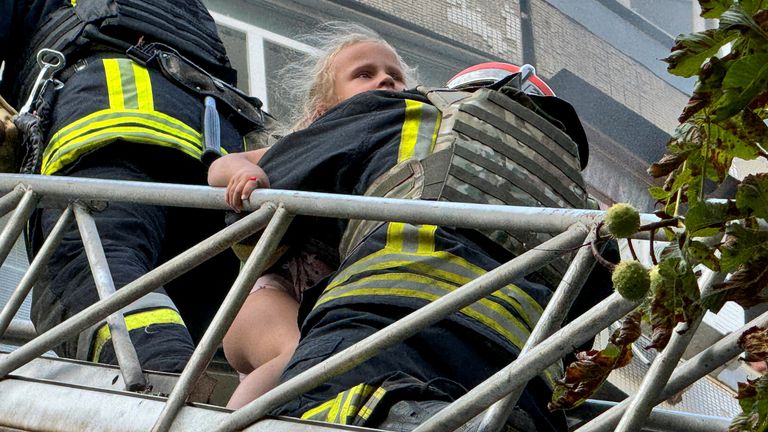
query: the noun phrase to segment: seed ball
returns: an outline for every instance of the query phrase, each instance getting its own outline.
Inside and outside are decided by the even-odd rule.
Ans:
[[[617,238],[626,238],[631,236],[639,230],[640,224],[640,219],[638,211],[629,204],[621,203],[617,203],[610,207],[605,218],[605,223],[612,235]]]
[[[643,265],[636,261],[623,261],[617,264],[612,274],[612,280],[614,288],[621,296],[629,300],[634,301],[640,300],[646,296],[650,286],[650,278],[649,273]]]

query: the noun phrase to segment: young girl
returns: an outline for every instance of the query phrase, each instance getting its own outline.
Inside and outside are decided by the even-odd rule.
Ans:
[[[319,257],[323,255],[316,244],[302,245],[302,251],[288,254],[266,274],[259,278],[224,339],[224,351],[229,362],[237,370],[246,375],[228,403],[229,408],[239,408],[274,387],[298,343],[300,334],[297,324],[297,315],[302,292],[334,270]],[[302,107],[291,131],[303,129],[336,105],[357,94],[372,90],[387,90],[400,91],[411,85],[410,70],[391,46],[371,30],[358,25],[333,23],[326,25],[326,29],[314,37],[319,50],[311,55],[303,65],[291,67],[292,76],[286,89],[292,89],[297,95]],[[257,164],[267,149],[262,149],[249,152],[230,154],[217,160],[210,167],[208,178],[210,186],[227,186],[226,201],[236,211],[240,211],[244,202],[256,188],[269,187],[269,179]],[[304,79],[308,74],[312,79]]]

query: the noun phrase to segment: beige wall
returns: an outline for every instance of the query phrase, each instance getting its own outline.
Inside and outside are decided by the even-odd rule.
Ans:
[[[580,76],[607,95],[648,120],[664,131],[671,132],[677,124],[677,118],[688,99],[686,95],[661,79],[648,69],[619,51],[606,42],[596,37],[586,29],[573,21],[545,2],[533,1],[531,6],[534,25],[534,37],[538,72],[543,76],[552,76],[565,67]]]
[[[515,0],[425,0],[417,2],[402,0],[359,0],[360,3],[391,15],[396,16],[436,33],[513,62],[519,62],[521,57],[520,34],[519,3]]]
[[[687,100],[686,95],[661,79],[648,69],[599,38],[543,0],[530,0],[537,68],[541,76],[550,77],[565,68],[582,77],[604,93],[668,133],[676,127],[676,119]],[[497,1],[491,0],[423,0],[417,3],[404,0],[359,0],[358,3],[399,18],[431,31],[514,63],[522,63],[522,56],[519,1],[514,0]]]

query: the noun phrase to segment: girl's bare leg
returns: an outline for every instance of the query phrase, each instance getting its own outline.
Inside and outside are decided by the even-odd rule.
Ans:
[[[286,292],[270,289],[262,289],[249,295],[223,341],[225,354],[230,364],[239,372],[248,374],[232,395],[227,407],[233,409],[239,408],[265,393],[276,385],[283,370],[292,356],[298,342],[300,334],[297,323],[298,302]]]

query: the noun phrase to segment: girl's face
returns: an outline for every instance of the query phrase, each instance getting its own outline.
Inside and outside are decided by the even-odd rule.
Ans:
[[[371,90],[389,90],[400,91],[405,89],[404,76],[400,63],[392,49],[387,46],[377,42],[358,42],[343,49],[337,53],[331,64],[334,81],[334,89],[335,103],[339,103],[360,93]]]

